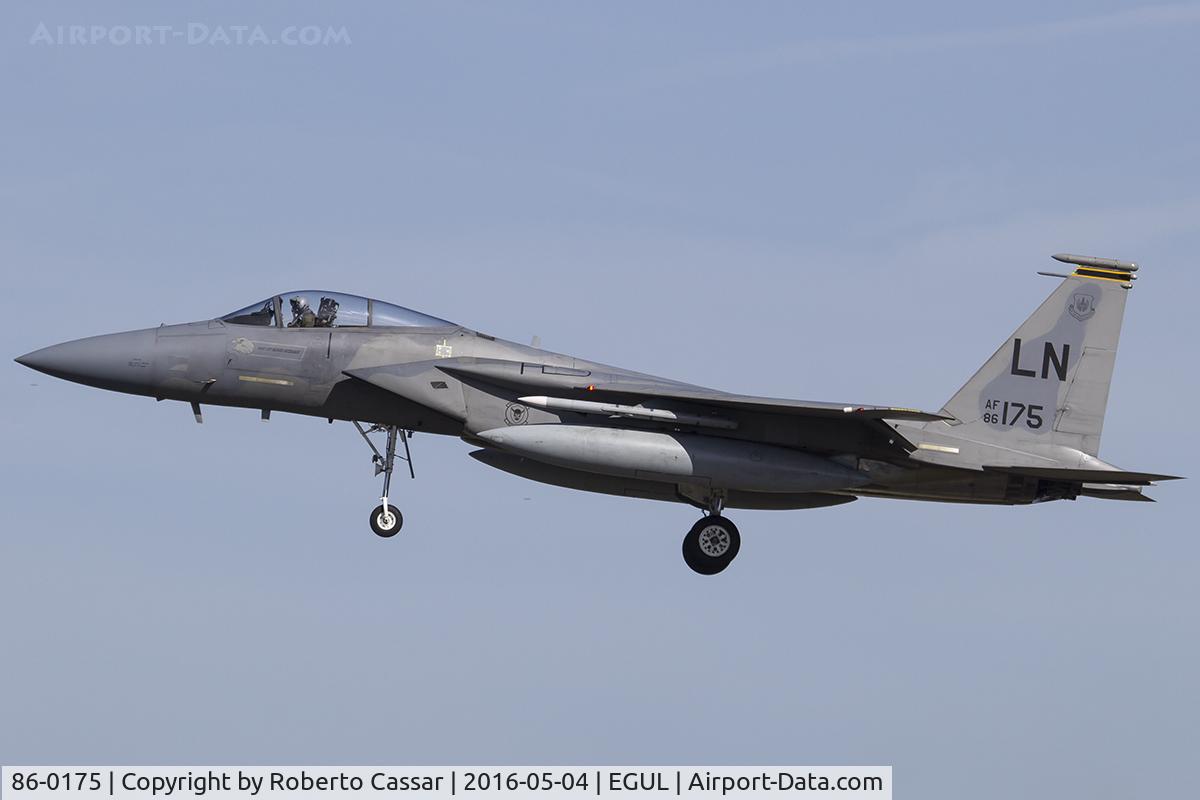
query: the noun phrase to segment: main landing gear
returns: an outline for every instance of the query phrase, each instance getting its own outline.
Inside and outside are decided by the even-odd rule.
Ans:
[[[404,455],[398,457],[409,464],[410,477],[416,478],[408,442],[412,432],[393,426],[372,425],[368,429],[355,420],[354,425],[373,453],[372,460],[374,465],[375,475],[383,474],[384,478],[381,504],[372,511],[370,517],[370,526],[375,534],[384,538],[390,538],[399,532],[403,524],[403,518],[399,509],[389,503],[389,491],[394,462],[397,457],[397,439],[404,445]],[[386,433],[386,441],[383,454],[370,438],[370,434],[381,432]]]
[[[705,575],[717,574],[725,569],[737,555],[740,549],[740,534],[733,522],[720,515],[723,508],[723,498],[715,497],[709,501],[708,514],[694,524],[683,540],[682,553],[686,564],[695,572]]]

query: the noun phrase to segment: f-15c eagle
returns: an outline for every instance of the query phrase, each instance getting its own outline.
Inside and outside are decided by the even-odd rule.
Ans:
[[[470,454],[480,462],[515,475],[572,489],[692,504],[704,513],[683,539],[683,559],[697,573],[714,574],[726,568],[740,551],[740,534],[724,509],[802,509],[845,504],[863,496],[1009,505],[1086,497],[1145,502],[1142,487],[1173,476],[1121,470],[1098,458],[1100,437],[1127,296],[1138,266],[1112,259],[1059,254],[1053,258],[1072,266],[1056,289],[937,413],[890,407],[777,399],[723,392],[513,343],[383,301],[328,291],[302,291],[273,296],[217,319],[105,335],[59,344],[21,356],[17,362],[54,376],[95,387],[189,403],[198,422],[205,404],[295,413],[352,422],[372,450],[377,475],[383,474],[382,502],[370,513],[370,527],[382,538],[399,532],[403,517],[388,497],[395,459],[411,462],[408,438],[416,431],[458,436],[479,448]]]

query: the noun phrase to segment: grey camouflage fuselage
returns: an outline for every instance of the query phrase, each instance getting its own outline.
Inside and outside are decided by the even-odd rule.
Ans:
[[[471,455],[488,465],[538,481],[584,490],[689,503],[718,514],[722,507],[807,508],[848,502],[861,495],[975,503],[1020,504],[1085,495],[1124,500],[1146,499],[1139,487],[1166,476],[1120,471],[1098,459],[1100,437],[1125,304],[1137,266],[1110,260],[1056,255],[1076,267],[1047,298],[937,414],[897,408],[781,400],[720,392],[498,339],[465,327],[364,298],[319,291],[287,293],[220,319],[101,336],[65,343],[22,356],[18,361],[42,372],[101,388],[194,404],[235,406],[456,436],[481,447]]]

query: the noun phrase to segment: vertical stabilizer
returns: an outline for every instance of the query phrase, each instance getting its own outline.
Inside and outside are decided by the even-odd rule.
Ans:
[[[1067,446],[1092,455],[1097,455],[1128,291],[1134,282],[1137,265],[1117,260],[1059,254],[1053,258],[1076,267],[1069,275],[1041,272],[1064,280],[943,407],[943,413],[954,418],[955,433],[980,441],[1001,444],[1040,443]]]

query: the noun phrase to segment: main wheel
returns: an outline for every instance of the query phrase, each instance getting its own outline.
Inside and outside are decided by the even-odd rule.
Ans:
[[[399,510],[393,505],[389,504],[386,515],[382,503],[372,511],[370,518],[370,525],[375,534],[384,538],[390,538],[399,532],[403,524],[403,517]]]
[[[721,572],[731,563],[740,550],[740,534],[736,526],[729,520],[720,516],[707,516],[696,523],[683,540],[682,551],[685,562],[694,571],[700,574],[711,575]]]

